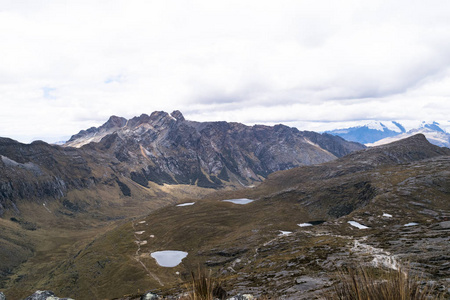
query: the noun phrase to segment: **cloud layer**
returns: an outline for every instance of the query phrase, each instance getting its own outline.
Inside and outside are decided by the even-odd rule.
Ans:
[[[129,117],[158,110],[181,110],[189,120],[221,120],[269,124],[282,123],[302,129],[323,130],[355,123],[361,120],[395,120],[413,123],[417,120],[435,120],[449,125],[450,105],[450,21],[448,14],[450,2],[443,0],[413,1],[233,1],[2,1],[0,12],[1,63],[0,68],[0,136],[8,136],[26,142],[39,138],[49,141],[69,136],[83,129],[105,122],[111,114]]]

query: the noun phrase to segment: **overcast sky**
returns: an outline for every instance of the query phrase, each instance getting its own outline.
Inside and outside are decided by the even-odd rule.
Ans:
[[[111,114],[128,118],[157,110],[171,111],[179,109],[187,119],[200,121],[215,120],[236,121],[248,124],[272,124],[281,123],[304,130],[323,130],[349,126],[365,120],[397,120],[408,127],[418,121],[438,121],[450,132],[450,0],[343,1],[339,0],[249,1],[220,0],[191,1],[187,0],[103,1],[37,1],[0,0],[0,135],[24,142],[41,139],[51,142],[66,138],[82,129],[103,124]]]

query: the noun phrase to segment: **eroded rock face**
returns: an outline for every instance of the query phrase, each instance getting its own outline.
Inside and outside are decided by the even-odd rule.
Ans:
[[[88,163],[89,158],[86,152],[77,149],[55,146],[39,141],[28,144],[23,144],[7,138],[0,138],[0,217],[5,209],[10,209],[19,212],[15,204],[17,199],[58,199],[64,196],[69,189],[77,189],[88,188],[94,185],[96,180]]]

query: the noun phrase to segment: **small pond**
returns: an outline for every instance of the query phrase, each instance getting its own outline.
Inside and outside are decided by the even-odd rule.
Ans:
[[[249,199],[245,198],[240,198],[242,199],[231,199],[223,200],[221,201],[227,202],[231,202],[231,203],[243,205],[253,202],[254,200]]]
[[[356,227],[360,229],[367,229],[370,228],[366,226],[359,223],[355,221],[348,221],[348,223],[352,226]]]
[[[163,251],[160,251],[152,252],[151,255],[157,262],[159,266],[166,267],[174,267],[180,264],[183,258],[184,259],[188,254],[188,253],[183,251],[167,250]]]

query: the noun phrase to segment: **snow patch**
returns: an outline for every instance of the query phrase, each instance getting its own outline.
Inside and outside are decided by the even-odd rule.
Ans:
[[[184,203],[176,205],[177,207],[190,206],[195,204],[195,202],[191,202],[189,203]]]
[[[243,205],[253,202],[254,200],[249,199],[245,198],[240,198],[242,199],[233,199],[221,200],[224,202],[231,202],[231,203]]]
[[[144,233],[146,231],[138,231],[134,233],[140,235]]]
[[[348,223],[352,226],[356,227],[360,229],[366,229],[370,228],[366,226],[359,223],[355,221],[350,221],[346,222]]]
[[[146,221],[139,221],[141,222],[137,222],[140,224],[144,224]]]
[[[392,218],[392,215],[387,213],[383,213],[382,217],[385,217]]]
[[[183,251],[167,250],[163,251],[159,251],[153,252],[151,253],[151,257],[153,257],[160,266],[165,267],[174,267],[180,264],[183,258],[184,259],[188,254],[188,253]]]
[[[296,224],[300,227],[304,227],[313,226],[313,224],[309,223],[299,223],[301,224]]]

